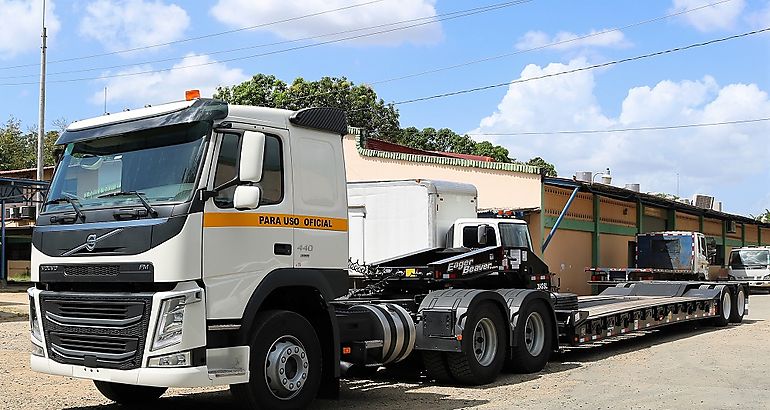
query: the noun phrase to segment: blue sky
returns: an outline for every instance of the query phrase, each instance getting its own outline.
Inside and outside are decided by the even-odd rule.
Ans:
[[[59,117],[71,121],[103,113],[103,90],[106,85],[108,112],[180,99],[187,88],[199,88],[209,95],[217,85],[234,85],[257,73],[273,74],[288,82],[299,76],[312,80],[325,75],[345,76],[357,83],[371,83],[385,101],[397,101],[547,74],[715,39],[770,26],[770,0],[560,1],[534,0],[508,5],[499,0],[465,2],[442,0],[306,0],[301,2],[236,0],[187,1],[171,0],[48,0],[49,47],[47,125]],[[575,171],[611,168],[616,184],[640,182],[643,191],[676,193],[678,173],[680,197],[703,193],[716,196],[730,213],[755,214],[770,206],[770,122],[648,132],[491,136],[485,134],[607,129],[736,121],[770,117],[770,32],[723,43],[619,65],[424,102],[399,105],[402,126],[450,128],[505,145],[518,160],[540,155],[555,164],[561,176],[570,177]],[[0,87],[5,97],[0,102],[0,121],[13,116],[29,127],[37,124],[40,0],[0,0],[0,19],[5,26],[0,36]],[[243,58],[255,54],[342,38],[325,34],[441,15],[501,3],[495,10],[381,34],[259,57]],[[55,61],[166,43],[348,6],[345,10],[239,32],[126,53],[62,62]],[[519,54],[397,81],[384,80],[515,52]],[[685,14],[573,41],[577,37],[678,13]],[[198,67],[136,75],[125,74],[202,64]],[[258,45],[315,37],[273,47]],[[254,48],[233,53],[210,53],[242,47]],[[55,73],[79,70],[94,70],[68,74]],[[55,81],[93,78],[69,82]]]

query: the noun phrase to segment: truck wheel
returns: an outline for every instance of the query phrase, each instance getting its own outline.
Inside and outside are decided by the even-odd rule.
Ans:
[[[421,354],[424,366],[426,370],[428,378],[444,384],[450,384],[455,382],[449,369],[446,356],[446,353],[434,351],[422,351]]]
[[[741,323],[743,318],[745,314],[745,309],[746,295],[743,286],[738,285],[731,312],[730,323]]]
[[[163,387],[157,387],[133,385],[102,381],[98,381],[94,380],[95,387],[103,396],[112,401],[122,405],[136,405],[149,403],[160,398],[167,388]]]
[[[318,338],[311,324],[301,315],[288,311],[273,310],[259,313],[255,318],[256,330],[249,336],[250,356],[250,379],[248,383],[231,385],[230,389],[236,401],[249,409],[283,409],[306,408],[315,397],[320,387],[322,354]]]
[[[496,379],[504,364],[507,341],[506,335],[507,331],[502,314],[496,306],[489,302],[482,302],[469,313],[463,333],[461,343],[462,351],[458,353],[447,353],[447,363],[452,376],[456,382],[467,385],[478,385],[490,383]]]
[[[542,370],[548,361],[552,350],[553,334],[553,326],[551,313],[542,301],[535,301],[526,305],[519,315],[517,326],[523,326],[522,330],[514,332],[515,341],[511,358],[506,361],[506,370],[516,373],[533,373]]]
[[[730,322],[730,318],[732,317],[733,304],[730,290],[726,287],[724,287],[721,294],[720,299],[720,303],[718,315],[714,320],[714,325],[720,327],[726,326]]]

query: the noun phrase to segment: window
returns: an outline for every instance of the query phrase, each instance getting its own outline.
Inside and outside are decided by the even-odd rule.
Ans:
[[[283,173],[282,150],[280,139],[275,136],[267,135],[265,141],[262,177],[261,181],[255,185],[262,187],[262,197],[259,205],[267,205],[280,203],[283,198]],[[223,136],[216,168],[214,187],[219,186],[237,177],[240,142],[240,135],[234,134],[224,134]],[[235,186],[231,186],[219,192],[218,196],[214,198],[215,204],[221,208],[232,208]]]
[[[479,248],[496,245],[497,241],[495,231],[493,227],[487,225],[487,241],[486,245],[482,245],[478,243],[478,230],[477,226],[467,226],[463,228],[463,246],[467,248]]]
[[[530,246],[527,225],[523,224],[501,223],[500,222],[499,227],[502,245],[508,247],[529,248]]]

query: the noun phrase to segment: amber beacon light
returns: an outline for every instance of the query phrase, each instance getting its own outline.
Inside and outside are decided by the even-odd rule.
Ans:
[[[188,101],[195,99],[199,99],[200,97],[200,90],[194,89],[192,90],[186,90],[185,93],[185,99]]]

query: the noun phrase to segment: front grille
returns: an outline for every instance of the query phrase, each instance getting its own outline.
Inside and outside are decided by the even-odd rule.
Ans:
[[[42,292],[41,297],[43,327],[50,357],[60,363],[126,370],[141,367],[148,327],[152,296],[122,297],[107,295],[95,295]]]
[[[96,265],[90,264],[88,265],[63,265],[65,276],[117,276],[119,273],[119,265]]]

